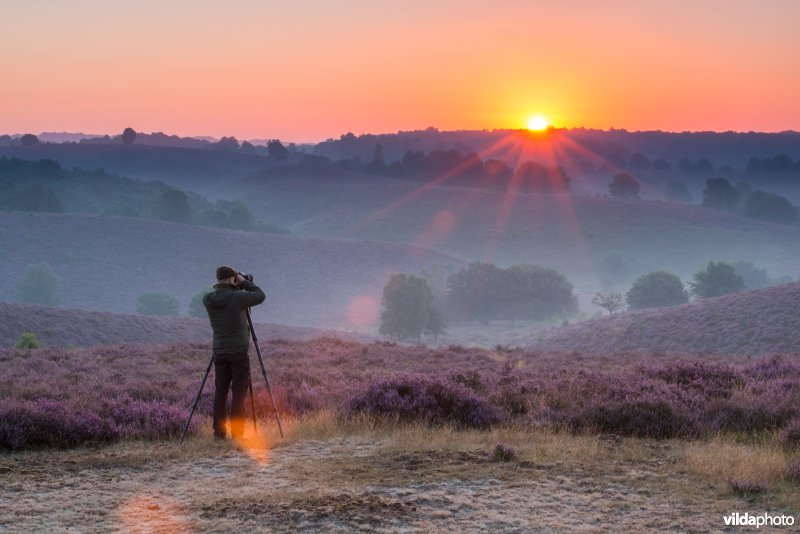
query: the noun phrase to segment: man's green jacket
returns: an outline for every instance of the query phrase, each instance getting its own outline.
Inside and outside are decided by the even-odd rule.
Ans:
[[[246,352],[249,348],[250,340],[250,334],[246,314],[247,308],[260,304],[265,300],[265,293],[252,282],[245,280],[237,287],[230,284],[216,284],[213,291],[206,294],[203,299],[203,303],[208,313],[213,332],[213,348],[215,353],[226,354]]]

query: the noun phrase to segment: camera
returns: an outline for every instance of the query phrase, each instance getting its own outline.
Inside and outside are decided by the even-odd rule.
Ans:
[[[241,276],[246,280],[252,282],[253,282],[253,275],[251,274],[246,274],[242,272],[237,272],[237,274]]]

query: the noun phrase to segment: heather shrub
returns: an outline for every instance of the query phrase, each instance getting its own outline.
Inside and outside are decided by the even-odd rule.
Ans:
[[[763,483],[733,478],[728,481],[730,486],[734,493],[745,496],[762,493],[768,488]]]
[[[18,450],[35,447],[55,447],[59,448],[72,447],[85,442],[106,442],[118,439],[119,433],[115,426],[102,419],[95,413],[87,410],[75,411],[62,402],[47,399],[27,400],[3,399],[0,405],[0,449]]]
[[[491,456],[491,460],[495,462],[509,462],[513,461],[517,459],[518,455],[515,449],[507,445],[502,443],[498,443],[493,450]]]
[[[188,414],[179,407],[162,400],[153,400],[145,401],[135,399],[125,394],[123,394],[116,398],[103,400],[102,414],[104,419],[112,423],[122,437],[140,439],[159,439],[179,436]]]
[[[760,397],[755,397],[739,393],[728,398],[711,399],[703,409],[700,418],[703,428],[712,433],[721,431],[749,433],[779,428],[786,418],[785,408],[766,402]]]
[[[665,400],[655,399],[635,399],[593,403],[571,417],[570,425],[572,430],[619,434],[619,435],[665,439],[691,434],[690,427],[691,423],[685,415]]]
[[[779,434],[778,437],[779,442],[785,447],[793,449],[800,447],[800,418],[795,418],[787,424]],[[800,470],[798,470],[798,475],[800,475]],[[800,467],[799,463],[797,467]]]
[[[39,342],[37,337],[35,333],[31,332],[25,332],[21,334],[21,335],[15,346],[18,349],[37,349],[41,347],[41,343]]]
[[[800,460],[794,460],[789,462],[785,471],[785,476],[788,481],[795,483],[800,483]]]
[[[366,413],[381,417],[395,417],[403,421],[436,424],[452,424],[459,427],[476,428],[486,428],[505,420],[502,412],[463,386],[447,380],[432,379],[420,376],[406,375],[383,380],[370,384],[366,388],[349,399],[344,408],[345,414]]]

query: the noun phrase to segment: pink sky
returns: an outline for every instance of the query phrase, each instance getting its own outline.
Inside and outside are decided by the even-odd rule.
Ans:
[[[316,141],[346,133],[389,132],[434,126],[443,129],[521,128],[531,115],[544,115],[556,126],[630,129],[776,131],[800,128],[800,69],[796,68],[800,45],[795,26],[800,18],[800,2],[793,0],[727,0],[671,2],[617,1],[409,1],[390,3],[367,1],[167,1],[111,2],[95,0],[52,1],[30,0],[0,7],[0,67],[6,75],[0,85],[0,133],[55,131],[117,133],[127,126],[147,132]]]

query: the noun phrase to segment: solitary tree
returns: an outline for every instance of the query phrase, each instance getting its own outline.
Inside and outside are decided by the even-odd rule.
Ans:
[[[672,306],[687,303],[689,298],[682,282],[676,275],[663,271],[657,271],[639,277],[628,292],[626,296],[626,300],[630,309],[640,309]]]
[[[608,311],[609,315],[613,315],[623,308],[623,294],[616,292],[604,293],[598,290],[592,298],[592,304],[596,305]]]
[[[744,290],[745,287],[743,278],[736,272],[734,267],[728,263],[711,261],[708,265],[706,269],[698,272],[693,275],[694,281],[690,283],[692,294],[698,298],[706,298],[715,297]]]
[[[634,177],[627,173],[619,173],[614,176],[612,181],[609,185],[609,191],[612,196],[619,198],[633,198],[638,195],[640,188],[640,183]]]
[[[163,315],[178,316],[180,305],[178,299],[172,295],[161,292],[149,292],[138,296],[136,302],[136,308],[138,313],[148,315]]]
[[[128,126],[123,132],[121,137],[123,144],[129,145],[134,143],[137,136],[137,132]]]
[[[59,303],[58,292],[58,279],[48,264],[41,263],[39,264],[31,264],[27,266],[22,276],[18,281],[17,286],[17,295],[20,302],[24,303],[54,306]]]
[[[381,317],[380,334],[389,336],[404,340],[411,339],[419,341],[427,323],[430,315],[432,296],[431,291],[425,279],[413,275],[393,274],[383,290],[382,304],[384,308]]]

